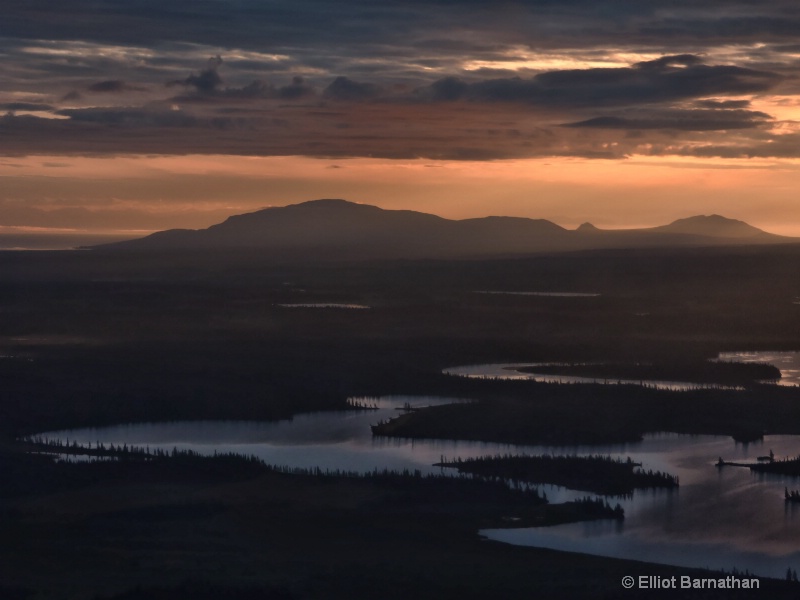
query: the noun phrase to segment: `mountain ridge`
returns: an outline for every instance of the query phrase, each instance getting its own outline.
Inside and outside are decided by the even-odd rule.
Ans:
[[[205,229],[175,229],[158,232],[143,238],[92,247],[96,249],[139,250],[258,248],[267,251],[323,253],[327,256],[348,255],[388,258],[457,257],[519,254],[622,247],[679,246],[693,245],[697,246],[751,243],[766,244],[800,241],[770,234],[741,221],[716,215],[700,215],[683,219],[658,227],[628,230],[599,229],[587,222],[572,231],[547,220],[521,217],[499,216],[453,220],[426,213],[407,210],[389,210],[339,199],[321,199],[234,215]]]

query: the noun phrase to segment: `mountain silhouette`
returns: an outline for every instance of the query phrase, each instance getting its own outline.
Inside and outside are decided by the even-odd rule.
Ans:
[[[711,237],[730,238],[754,238],[771,235],[742,221],[727,218],[715,214],[707,216],[696,216],[677,220],[668,225],[653,228],[653,232],[699,235]]]
[[[585,222],[578,227],[576,231],[583,233],[592,233],[600,231],[596,226],[589,222]]]
[[[715,215],[693,217],[655,228],[628,230],[602,230],[586,222],[576,230],[568,230],[547,220],[512,217],[492,217],[452,220],[425,213],[406,210],[388,210],[338,199],[323,199],[232,216],[223,222],[201,230],[166,230],[143,238],[95,247],[118,250],[156,250],[248,248],[333,258],[366,258],[470,257],[575,250],[596,248],[757,243],[775,243],[795,240],[772,235],[742,222]]]

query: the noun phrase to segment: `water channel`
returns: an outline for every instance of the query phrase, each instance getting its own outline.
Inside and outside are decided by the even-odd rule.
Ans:
[[[762,576],[783,577],[787,568],[800,569],[800,505],[784,503],[783,488],[800,489],[800,479],[755,474],[745,468],[714,466],[718,457],[748,463],[773,450],[777,458],[800,455],[800,436],[767,436],[758,443],[740,444],[727,437],[649,433],[642,442],[620,445],[551,447],[456,441],[373,438],[369,426],[379,420],[394,417],[405,404],[418,407],[464,400],[432,397],[392,396],[354,399],[353,403],[375,405],[375,409],[303,414],[280,422],[210,421],[136,424],[43,433],[42,437],[86,444],[98,443],[167,449],[190,449],[200,453],[229,452],[258,456],[268,463],[282,466],[366,472],[376,469],[418,469],[424,473],[439,473],[442,469],[431,466],[442,458],[469,457],[505,453],[600,454],[633,459],[647,469],[661,470],[680,477],[680,489],[638,491],[630,498],[618,499],[627,513],[624,522],[600,521],[543,528],[483,530],[481,534],[506,543],[528,545],[685,566],[746,570]],[[780,367],[789,385],[800,384],[800,355],[796,353],[769,353],[769,361]],[[551,486],[538,486],[553,503],[588,495],[584,492]],[[767,361],[767,354],[723,355],[724,360]],[[478,366],[462,369],[461,375],[480,376]],[[499,365],[489,365],[483,376],[494,376]],[[501,367],[501,371],[513,377],[515,372]]]

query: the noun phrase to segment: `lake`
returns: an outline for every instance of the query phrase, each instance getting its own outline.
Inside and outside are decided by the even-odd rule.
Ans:
[[[42,437],[89,443],[186,449],[205,454],[232,452],[257,456],[268,463],[282,466],[367,472],[376,469],[418,469],[424,473],[444,472],[433,464],[443,458],[464,458],[503,453],[603,454],[641,462],[645,469],[661,470],[680,477],[680,489],[637,491],[632,497],[619,499],[626,512],[625,522],[599,521],[544,528],[483,530],[481,535],[503,542],[686,566],[746,570],[762,576],[783,577],[787,568],[800,569],[800,506],[783,502],[783,488],[800,489],[800,479],[755,474],[746,468],[714,466],[719,456],[729,461],[751,462],[773,449],[777,458],[800,455],[800,436],[767,436],[759,443],[739,444],[728,437],[649,434],[640,442],[620,445],[551,447],[456,441],[373,438],[369,425],[397,415],[404,404],[420,406],[466,401],[454,398],[391,396],[379,398],[353,398],[352,403],[375,405],[378,409],[312,413],[277,422],[211,421],[137,424],[44,433]],[[588,495],[583,492],[551,486],[538,486],[553,503]],[[772,357],[797,359],[797,353],[771,353]],[[751,360],[764,360],[764,355],[750,355]]]
[[[561,383],[580,383],[641,385],[674,391],[728,387],[715,384],[669,381],[610,378],[598,378],[564,375],[522,372],[517,368],[528,368],[557,366],[561,363],[543,362],[535,363],[498,363],[458,366],[444,369],[443,373],[450,375],[475,378],[510,379],[526,379],[540,382]],[[767,363],[776,366],[781,372],[781,379],[774,383],[783,386],[800,386],[800,352],[786,351],[755,351],[753,352],[724,352],[719,354],[716,360],[722,361],[752,363]]]

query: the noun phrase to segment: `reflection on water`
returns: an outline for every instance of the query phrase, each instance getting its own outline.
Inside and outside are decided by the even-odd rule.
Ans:
[[[367,472],[376,469],[418,469],[425,473],[440,473],[441,469],[431,466],[443,458],[478,456],[488,454],[518,452],[519,447],[508,444],[439,440],[415,440],[372,436],[370,425],[397,416],[405,405],[419,407],[467,401],[453,398],[410,396],[389,396],[380,398],[353,398],[350,402],[376,406],[377,410],[361,410],[312,413],[297,415],[291,419],[274,422],[208,421],[132,424],[109,427],[50,432],[40,435],[45,438],[75,441],[79,444],[112,443],[164,449],[192,450],[207,455],[215,452],[232,452],[259,457],[268,463],[282,466]]]
[[[561,363],[537,362],[539,363],[503,363],[460,366],[443,369],[443,374],[473,378],[506,379],[525,379],[545,383],[573,384],[577,383],[615,385],[645,385],[652,388],[675,391],[702,389],[708,389],[733,388],[716,384],[655,380],[611,378],[598,378],[567,375],[532,373],[520,371],[521,368],[529,368],[557,366]]]
[[[560,363],[544,362],[534,363],[505,363],[470,365],[447,368],[443,370],[444,374],[475,378],[508,379],[526,379],[539,382],[560,383],[630,384],[647,386],[674,391],[731,387],[712,384],[671,381],[607,378],[600,378],[521,372],[519,368],[528,368],[558,366]],[[749,363],[767,363],[779,368],[782,377],[776,382],[768,381],[783,386],[800,386],[800,352],[786,351],[754,351],[752,352],[724,352],[719,354],[716,360]]]
[[[777,385],[786,386],[795,386],[800,385],[800,352],[784,351],[758,351],[756,352],[724,352],[719,354],[718,360],[742,362],[747,363],[768,363],[778,368],[781,373],[781,379],[777,381]]]
[[[800,482],[775,476],[752,474],[749,469],[732,467],[716,468],[717,457],[749,463],[772,449],[778,458],[800,454],[800,436],[769,436],[757,444],[738,444],[728,437],[667,434],[647,435],[642,442],[599,446],[544,447],[456,441],[373,438],[368,425],[395,415],[406,402],[416,406],[447,403],[452,399],[395,396],[357,401],[379,406],[377,410],[313,413],[278,422],[189,422],[141,424],[45,433],[42,437],[73,441],[170,449],[190,449],[200,453],[231,452],[256,455],[269,463],[293,467],[370,471],[376,469],[418,469],[428,474],[442,471],[431,465],[443,456],[463,458],[500,453],[607,455],[640,461],[645,469],[663,470],[680,477],[680,489],[636,491],[632,498],[619,499],[627,514],[624,523],[596,522],[522,530],[486,530],[481,533],[499,541],[690,566],[748,569],[758,574],[781,577],[788,566],[800,568],[800,507],[783,503],[783,487],[800,487]],[[585,496],[583,492],[567,490],[553,486],[539,486],[553,503]]]
[[[637,492],[633,498],[622,502],[627,515],[621,531],[611,525],[594,522],[567,525],[551,528],[482,531],[487,537],[504,542],[672,564],[728,569],[735,567],[768,576],[782,577],[789,566],[797,568],[800,558],[800,506],[783,502],[783,487],[800,487],[799,479],[752,473],[748,469],[732,467],[717,468],[713,466],[714,456],[741,462],[754,462],[757,457],[774,450],[777,458],[800,456],[800,436],[769,436],[757,444],[737,445],[729,438],[706,436],[691,437],[667,435],[646,437],[642,443],[629,446],[623,452],[646,467],[679,475],[681,486],[676,494],[660,490]],[[769,363],[779,368],[782,376],[778,385],[800,386],[800,352],[730,352],[720,354],[718,360]],[[445,370],[450,374],[471,377],[489,377],[554,381],[553,377],[524,373],[508,368],[512,366],[536,367],[544,363],[530,363],[523,365],[496,364],[461,367]],[[691,389],[700,385],[647,381],[648,385],[673,389]],[[561,382],[587,382],[587,378],[564,377],[556,379]],[[596,448],[597,452],[614,454],[614,448]]]
[[[642,462],[643,468],[663,471],[680,477],[679,490],[642,490],[620,501],[627,513],[624,522],[602,521],[543,528],[481,531],[489,538],[506,542],[685,566],[746,570],[762,576],[783,577],[787,568],[800,569],[800,506],[783,502],[783,489],[800,489],[800,479],[753,473],[747,468],[714,466],[717,459],[749,463],[773,450],[777,459],[800,455],[800,436],[767,436],[758,443],[740,444],[727,437],[649,434],[640,442],[616,445],[548,447],[458,441],[373,438],[369,425],[394,416],[407,403],[415,407],[459,401],[445,398],[396,396],[352,399],[353,404],[376,405],[377,409],[305,414],[281,422],[193,422],[141,424],[46,433],[41,436],[85,444],[98,442],[166,449],[190,449],[200,453],[231,452],[257,456],[268,463],[282,466],[367,472],[376,469],[418,469],[425,473],[443,472],[432,464],[444,458],[463,458],[504,453],[606,455]],[[539,486],[553,503],[585,496],[583,492],[548,486]],[[524,376],[503,370],[504,365],[496,365],[499,375]],[[759,355],[752,360],[767,361],[766,355]]]
[[[621,501],[627,516],[619,529],[608,523],[582,523],[546,528],[481,531],[489,538],[510,543],[686,566],[748,570],[760,575],[782,577],[788,567],[797,568],[800,564],[800,507],[784,503],[783,488],[800,485],[796,479],[754,473],[745,468],[714,466],[715,456],[748,463],[773,449],[778,458],[800,454],[800,436],[769,436],[757,444],[737,444],[730,438],[715,436],[682,436],[666,434],[659,436],[647,436],[642,443],[630,445],[625,454],[643,463],[645,468],[665,470],[680,477],[680,489],[672,493],[665,490],[637,491],[633,498]]]

